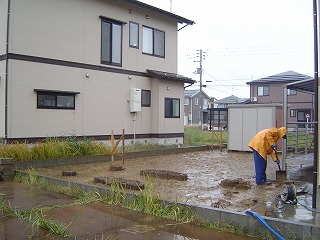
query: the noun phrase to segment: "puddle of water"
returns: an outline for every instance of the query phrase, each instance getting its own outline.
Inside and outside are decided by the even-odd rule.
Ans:
[[[80,205],[65,207],[57,209],[53,209],[43,212],[44,216],[48,219],[54,220],[59,223],[70,224],[67,231],[72,234],[78,239],[102,239],[133,240],[148,239],[153,240],[198,239],[205,240],[218,239],[233,239],[238,240],[255,239],[250,237],[215,230],[196,226],[186,223],[178,223],[174,221],[164,219],[114,206],[101,203]],[[10,201],[11,207],[21,210],[30,210],[34,207],[41,206],[64,204],[72,202],[71,198],[67,196],[37,189],[21,183],[6,181],[0,183],[0,192],[1,196]],[[30,224],[13,217],[6,217],[0,214],[0,239],[27,239],[32,236],[36,239],[63,239],[59,237],[50,235],[47,231],[34,227]]]
[[[317,214],[320,216],[320,214],[309,210],[311,209],[312,195],[307,194],[305,195],[297,196],[297,204],[289,204],[284,203],[278,198],[274,198],[271,202],[269,201],[264,204],[261,204],[257,206],[252,208],[253,211],[257,212],[261,215],[275,218],[291,220],[292,221],[308,223],[312,224],[316,224]]]
[[[1,196],[8,202],[9,202],[11,207],[20,210],[20,211],[33,209],[33,207],[51,205],[61,205],[73,202],[72,198],[69,196],[58,194],[48,191],[42,191],[35,189],[31,186],[22,183],[9,181],[2,181],[0,184],[0,192]]]
[[[74,234],[77,238],[84,239],[98,239],[102,236],[122,240],[131,239],[129,240],[148,239],[157,240],[180,239],[199,239],[203,240],[220,239],[254,239],[249,237],[238,235],[232,233],[216,231],[211,229],[199,227],[185,223],[178,223],[173,221],[167,220],[138,212],[132,211],[114,206],[100,203],[99,203],[82,206],[74,206],[63,209],[54,209],[45,213],[49,218],[61,221],[66,224],[73,223],[69,226],[68,231]]]

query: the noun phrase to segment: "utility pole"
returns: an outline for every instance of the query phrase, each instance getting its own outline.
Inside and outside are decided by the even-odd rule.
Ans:
[[[202,51],[202,49],[198,50],[195,51],[199,52],[199,57],[200,57],[199,61],[193,61],[195,62],[199,62],[200,64],[200,68],[197,69],[196,74],[200,74],[200,114],[201,128],[203,131],[203,106],[202,89],[202,71],[203,73],[202,66],[202,62],[205,52]]]

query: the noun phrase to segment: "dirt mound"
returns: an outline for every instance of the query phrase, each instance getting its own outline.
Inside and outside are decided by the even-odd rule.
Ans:
[[[168,179],[172,179],[182,181],[186,181],[188,178],[187,174],[176,172],[164,170],[150,169],[146,169],[148,170],[141,170],[140,173],[141,176],[149,176],[157,178]]]
[[[249,181],[247,181],[241,178],[237,178],[239,179],[226,179],[221,181],[220,185],[223,187],[233,188],[244,189],[249,189],[253,186],[252,185]]]
[[[221,199],[217,201],[212,203],[211,206],[211,207],[218,208],[223,208],[223,209],[231,205],[232,204],[228,201]]]

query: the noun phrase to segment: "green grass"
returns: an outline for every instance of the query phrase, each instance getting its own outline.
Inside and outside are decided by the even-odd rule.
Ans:
[[[159,197],[154,191],[152,183],[152,179],[148,178],[145,185],[145,189],[139,191],[139,193],[129,198],[122,186],[116,183],[111,185],[109,191],[103,196],[96,192],[89,194],[75,187],[63,187],[59,185],[50,184],[45,180],[41,178],[38,178],[34,169],[30,169],[27,175],[23,174],[16,175],[15,180],[29,184],[30,184],[40,189],[49,190],[54,192],[61,193],[74,197],[75,201],[74,204],[85,204],[99,202],[116,205],[117,206],[163,218],[175,221],[179,223],[188,223],[203,227],[211,228],[223,231],[231,232],[244,235],[252,236],[252,233],[249,233],[244,230],[225,223],[210,223],[200,220],[190,206],[179,204],[178,201],[170,204],[163,204]],[[51,232],[60,236],[68,237],[72,236],[67,231],[68,227],[75,221],[73,219],[67,226],[51,220],[43,218],[44,214],[42,214],[44,208],[32,210],[38,214],[34,214],[23,212],[18,212],[12,213],[13,210],[4,205],[0,202],[1,211],[9,215],[16,216],[37,226],[47,229]],[[258,233],[253,237],[261,237]],[[271,238],[264,236],[265,239],[271,239]],[[78,215],[73,218],[76,219]]]
[[[102,155],[111,154],[111,147],[103,143],[94,141],[91,139],[79,139],[73,135],[69,137],[59,138],[47,138],[44,142],[40,142],[32,144],[24,143],[17,143],[2,145],[0,145],[0,157],[5,158],[11,158],[15,161],[26,161],[39,160],[83,156]],[[203,130],[199,127],[185,127],[184,134],[184,146],[212,145],[212,133],[207,130]],[[132,152],[147,151],[168,149],[177,147],[177,145],[159,145],[143,144],[137,143],[139,144],[130,145],[125,147],[125,152]],[[214,136],[215,144],[219,144],[220,132],[216,131]],[[223,131],[222,134],[222,142],[227,143],[227,132]],[[118,154],[121,150],[121,146],[120,145],[117,149]]]
[[[206,130],[202,130],[200,126],[188,126],[184,128],[184,145],[187,146],[195,146],[212,144],[212,136],[214,136],[214,144],[219,144],[220,142],[220,131],[216,130],[213,135],[211,131]],[[227,143],[228,133],[227,131],[222,131],[222,143]]]

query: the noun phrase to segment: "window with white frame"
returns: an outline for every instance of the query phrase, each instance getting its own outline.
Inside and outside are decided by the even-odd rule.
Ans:
[[[180,118],[180,99],[174,98],[165,98],[165,118]]]
[[[187,97],[188,98],[184,98],[184,105],[189,105],[190,101],[191,100]]]
[[[121,66],[122,62],[122,27],[123,23],[122,22],[106,18],[102,18],[101,35],[101,61],[103,64],[107,64]]]
[[[152,28],[143,25],[142,30],[142,53],[147,54],[159,57],[165,57],[165,33],[162,31]]]
[[[198,105],[199,103],[199,102],[198,98],[195,98],[195,105]]]
[[[257,88],[258,96],[269,96],[270,92],[269,86],[258,86]]]
[[[203,99],[203,109],[207,109],[208,107],[208,99]]]

